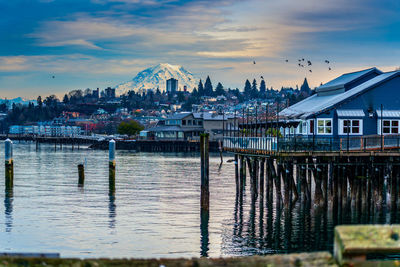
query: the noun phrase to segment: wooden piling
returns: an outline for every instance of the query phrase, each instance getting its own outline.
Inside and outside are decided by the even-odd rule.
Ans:
[[[78,164],[78,175],[79,177],[78,182],[78,186],[83,187],[84,185],[85,176],[84,171],[84,164]]]
[[[114,140],[110,140],[112,141],[109,141],[109,195],[114,195],[115,193],[115,172],[116,166],[115,155],[116,143]]]
[[[245,175],[244,171],[245,167],[245,162],[244,157],[245,156],[241,155],[239,157],[240,168],[239,169],[240,173],[239,171],[239,185],[240,191],[242,191],[244,186],[244,175]]]
[[[207,134],[201,134],[200,137],[200,143],[201,165],[201,209],[204,210],[208,211],[209,209],[209,135]]]
[[[218,143],[219,143],[219,147],[220,161],[220,165],[224,164],[223,163],[223,149],[221,140],[219,140]]]
[[[235,154],[234,158],[235,170],[235,180],[236,186],[236,190],[238,193],[240,189],[239,172],[239,158],[238,154]]]
[[[265,177],[264,173],[265,163],[265,158],[263,158],[259,161],[260,165],[260,169],[259,182],[259,186],[260,202],[264,197],[264,181]]]
[[[10,139],[6,139],[5,142],[5,183],[6,189],[12,189],[13,185],[14,176],[13,167],[13,144],[11,140]]]

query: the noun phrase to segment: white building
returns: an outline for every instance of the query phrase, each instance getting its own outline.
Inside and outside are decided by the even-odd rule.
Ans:
[[[77,126],[28,126],[12,125],[14,126],[10,126],[9,133],[10,134],[30,135],[34,135],[54,137],[71,137],[78,136],[82,134],[82,130],[81,127]]]

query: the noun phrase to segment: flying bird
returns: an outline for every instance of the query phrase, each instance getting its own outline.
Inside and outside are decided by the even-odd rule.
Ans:
[[[312,72],[311,68],[309,71],[310,72]]]
[[[304,61],[304,58],[302,58],[302,61]]]
[[[330,66],[328,70],[329,70],[330,72],[331,68]]]
[[[55,77],[53,74],[52,78],[54,79]]]
[[[261,79],[264,79],[263,75],[262,77],[261,75]]]
[[[288,62],[288,59],[284,60],[287,62]]]
[[[312,65],[311,61],[308,60],[307,62],[309,67],[310,66]]]
[[[253,60],[253,64],[256,64],[255,60],[254,62]]]
[[[325,63],[329,64],[330,62],[327,60],[325,60]]]

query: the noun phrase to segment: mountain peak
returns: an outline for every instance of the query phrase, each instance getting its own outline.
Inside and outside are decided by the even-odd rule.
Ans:
[[[166,91],[166,80],[173,78],[178,80],[178,90],[183,91],[185,85],[190,93],[193,89],[196,85],[197,87],[198,79],[194,77],[192,73],[188,71],[179,65],[174,65],[167,63],[162,63],[146,69],[140,72],[130,81],[116,86],[116,90],[119,95],[126,93],[132,90],[141,93],[149,89],[154,90],[160,89],[160,91]]]

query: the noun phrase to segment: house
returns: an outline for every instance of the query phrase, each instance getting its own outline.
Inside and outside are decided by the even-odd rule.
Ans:
[[[385,73],[375,68],[371,68],[364,70],[344,74],[337,78],[317,88],[315,94],[283,110],[279,114],[279,119],[289,121],[297,121],[297,129],[292,128],[290,133],[306,136],[331,137],[359,136],[387,134],[399,134],[400,112],[400,71],[394,71]]]
[[[225,116],[207,112],[196,113],[186,112],[174,114],[166,118],[164,122],[159,122],[156,127],[150,128],[140,134],[142,138],[162,140],[198,140],[201,133],[210,133],[210,140],[216,140],[222,138],[224,128],[229,124],[233,128],[233,116]],[[226,125],[222,125],[224,121]]]
[[[165,120],[165,125],[161,125],[148,129],[149,135],[156,139],[183,140],[187,140],[199,138],[200,135],[203,131],[203,120],[195,119],[192,113],[186,112],[181,113],[177,113],[170,116]]]

